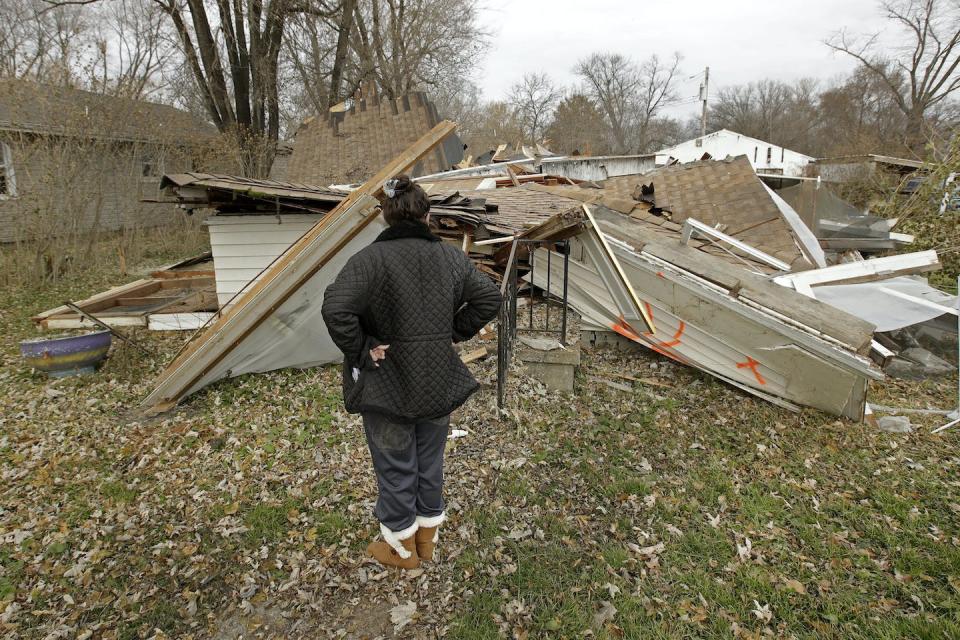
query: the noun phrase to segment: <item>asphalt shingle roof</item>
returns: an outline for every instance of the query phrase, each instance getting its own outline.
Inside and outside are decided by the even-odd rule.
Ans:
[[[69,87],[48,85],[17,79],[0,79],[0,130],[69,136],[81,136],[120,140],[152,142],[188,142],[199,141],[216,135],[216,129],[210,124],[191,114],[171,106],[131,99],[104,95]]]

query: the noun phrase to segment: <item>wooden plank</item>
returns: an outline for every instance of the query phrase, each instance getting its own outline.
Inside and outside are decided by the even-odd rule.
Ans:
[[[121,295],[130,295],[139,294],[147,290],[155,285],[154,279],[141,279],[136,281],[122,285],[94,295],[76,303],[79,306],[86,309],[91,306],[106,301],[111,300]],[[71,313],[69,307],[62,305],[37,314],[31,318],[33,322],[40,324],[44,320],[56,315]]]
[[[461,354],[461,359],[464,364],[469,364],[484,358],[496,352],[496,347],[478,347],[478,348],[465,352]]]
[[[211,263],[212,259],[212,253],[207,251],[196,256],[165,265],[156,270],[151,272],[150,276],[156,278],[167,277],[167,274],[173,273],[175,278],[177,274],[176,270],[190,266],[191,267],[198,265]]]
[[[378,203],[375,196],[382,195],[383,184],[389,179],[410,169],[456,129],[453,123],[444,120],[384,167],[366,183],[346,196],[337,206],[283,254],[214,321],[207,331],[201,333],[182,350],[160,376],[154,389],[141,405],[150,413],[162,412],[174,406],[215,366],[230,353],[267,318],[374,219],[373,210]]]
[[[98,325],[93,322],[78,315],[68,315],[64,314],[55,316],[47,319],[44,324],[44,328],[48,330],[75,329],[85,329],[96,328]],[[130,316],[115,316],[105,315],[97,317],[105,324],[112,327],[139,326],[146,326],[146,317],[142,315]]]
[[[193,278],[215,278],[215,270],[211,268],[212,269],[196,270],[170,271],[164,271],[152,272],[151,276],[157,279]]]
[[[512,167],[509,164],[506,169],[511,182],[514,187],[520,187],[520,183]]]
[[[182,299],[183,296],[145,296],[143,297],[122,297],[115,300],[115,306],[120,307],[151,305],[164,305]]]
[[[182,278],[166,279],[158,281],[160,288],[165,290],[176,289],[183,289],[187,288],[194,289],[213,286],[214,282],[214,278],[208,277],[202,277],[198,278]]]

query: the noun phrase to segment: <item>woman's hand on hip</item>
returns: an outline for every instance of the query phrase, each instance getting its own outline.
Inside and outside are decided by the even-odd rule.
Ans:
[[[386,350],[391,346],[387,344],[383,344],[373,348],[369,352],[371,359],[373,363],[374,367],[380,367],[379,362],[386,359]]]

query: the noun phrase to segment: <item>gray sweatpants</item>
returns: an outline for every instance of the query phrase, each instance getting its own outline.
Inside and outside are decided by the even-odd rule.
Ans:
[[[362,415],[366,437],[377,479],[379,495],[374,511],[375,518],[392,531],[400,531],[412,526],[417,516],[433,517],[441,514],[445,508],[442,496],[443,478],[443,456],[450,416],[431,421],[414,423],[396,423],[381,414],[365,413]]]

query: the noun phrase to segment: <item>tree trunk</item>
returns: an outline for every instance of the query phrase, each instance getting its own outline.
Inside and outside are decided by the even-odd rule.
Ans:
[[[921,106],[915,106],[906,113],[907,119],[905,134],[905,142],[907,147],[919,158],[925,156],[925,149],[927,140],[926,136],[924,110]]]
[[[328,93],[327,108],[331,107],[340,102],[340,94],[344,67],[346,60],[350,35],[352,28],[357,0],[343,0],[338,30],[338,37],[334,61],[331,74],[330,89]]]

